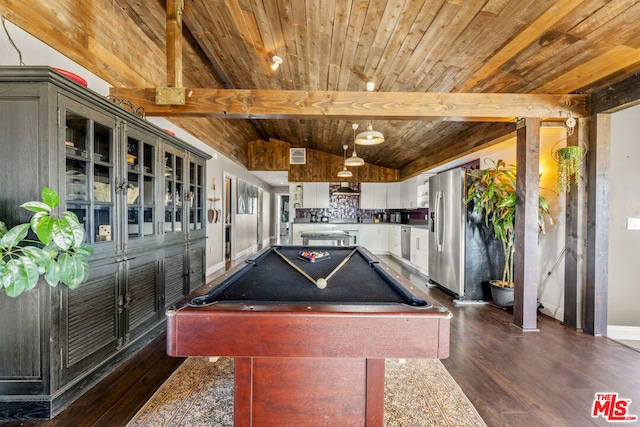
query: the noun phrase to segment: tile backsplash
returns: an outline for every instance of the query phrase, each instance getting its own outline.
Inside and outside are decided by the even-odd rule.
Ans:
[[[360,220],[364,222],[372,222],[375,215],[384,212],[390,213],[402,211],[408,213],[410,219],[420,220],[424,220],[429,212],[428,208],[420,208],[408,210],[400,209],[388,209],[384,210],[360,209],[360,195],[338,195],[333,193],[343,184],[337,183],[330,183],[329,189],[330,193],[329,206],[326,208],[297,208],[295,218],[301,219],[305,218],[310,219],[314,217],[319,221],[324,217],[332,219]],[[349,187],[360,193],[360,183],[348,183]]]

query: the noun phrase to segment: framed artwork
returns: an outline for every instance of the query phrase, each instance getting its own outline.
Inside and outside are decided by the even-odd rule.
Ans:
[[[238,179],[237,182],[237,214],[243,214],[247,213],[247,200],[246,196],[247,186],[246,181]]]

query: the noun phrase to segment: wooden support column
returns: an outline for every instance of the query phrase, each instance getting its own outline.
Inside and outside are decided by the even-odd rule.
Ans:
[[[588,204],[587,223],[586,268],[585,308],[584,331],[593,335],[606,335],[607,330],[608,280],[609,213],[610,205],[609,185],[611,130],[611,116],[607,114],[596,114],[590,118],[589,135],[589,150],[587,156],[587,194]]]
[[[525,331],[537,331],[537,292],[539,278],[537,256],[538,224],[539,169],[540,131],[540,118],[527,118],[520,121],[517,131],[516,158],[517,175],[516,180],[516,197],[514,279],[515,288],[514,293],[513,323]]]
[[[584,281],[584,254],[586,214],[586,197],[585,188],[586,160],[582,165],[580,173],[581,178],[575,186],[572,179],[571,190],[566,195],[566,225],[565,234],[566,248],[564,282],[564,317],[563,321],[566,326],[576,329],[581,329],[583,324],[582,316]],[[567,136],[567,146],[581,146],[586,149],[588,126],[588,119],[578,119],[577,123],[572,134]]]
[[[183,72],[182,59],[182,18],[184,7],[184,0],[167,0],[166,5],[166,51],[167,87],[159,87],[155,89],[155,103],[159,105],[185,105],[185,92],[182,79]]]
[[[182,15],[184,7],[184,0],[167,0],[166,5],[166,23],[167,83],[167,87],[183,87],[182,76],[182,22]]]

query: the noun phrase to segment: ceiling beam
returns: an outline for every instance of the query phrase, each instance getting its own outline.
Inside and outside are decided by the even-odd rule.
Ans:
[[[352,119],[440,120],[490,122],[515,121],[515,117],[558,118],[571,116],[576,118],[585,116],[587,95],[581,94],[514,94],[492,93],[430,93],[306,91],[218,89],[185,88],[186,100],[185,105],[156,105],[156,88],[111,88],[110,95],[131,101],[134,105],[144,107],[147,116],[161,116],[170,117],[189,116],[238,119],[290,119],[313,118]]]
[[[182,70],[182,17],[184,6],[184,0],[168,0],[166,3],[166,54],[167,86],[156,88],[155,95],[155,102],[158,104],[170,105],[185,104],[184,96]]]
[[[184,0],[168,0],[166,3],[166,34],[167,46],[166,50],[167,60],[167,87],[182,87],[182,42],[183,38],[182,33],[182,17],[184,6]]]
[[[478,151],[504,141],[515,136],[516,128],[516,123],[488,123],[475,126],[467,131],[457,135],[435,142],[423,153],[410,162],[400,168],[400,181],[417,175],[426,170],[434,168],[445,164],[453,160]]]

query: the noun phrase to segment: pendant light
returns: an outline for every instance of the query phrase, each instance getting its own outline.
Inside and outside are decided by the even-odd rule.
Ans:
[[[355,139],[355,142],[360,145],[376,145],[384,142],[385,140],[384,136],[381,132],[373,130],[371,122],[369,123],[366,131],[359,133]]]
[[[353,176],[351,175],[353,175],[351,171],[347,170],[346,166],[347,165],[343,165],[343,169],[338,172],[337,176],[341,178],[348,178]],[[344,155],[343,154],[345,164],[346,164],[346,154],[348,147],[347,145],[343,145]]]
[[[357,123],[352,125],[354,136],[354,148],[353,153],[351,157],[346,159],[344,164],[346,165],[344,166],[351,166],[355,167],[364,165],[364,163],[365,163],[363,159],[358,157],[356,153],[355,146],[355,132],[358,127]]]

